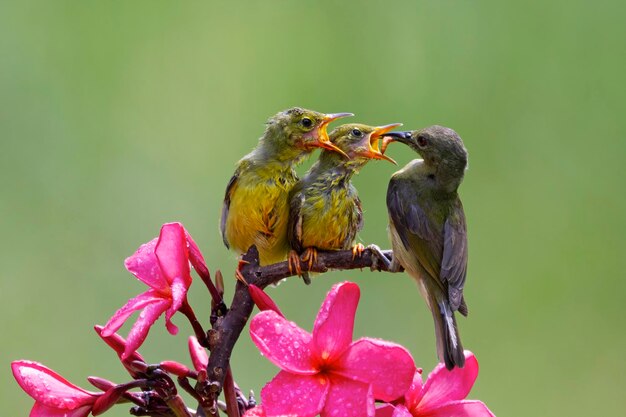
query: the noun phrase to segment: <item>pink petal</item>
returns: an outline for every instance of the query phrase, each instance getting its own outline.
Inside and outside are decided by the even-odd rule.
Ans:
[[[73,410],[69,411],[65,409],[60,409],[46,406],[38,402],[36,402],[30,412],[29,417],[86,417],[92,409],[90,405],[79,407]]]
[[[377,408],[375,416],[378,417],[413,417],[409,411],[404,405],[400,404],[396,406],[390,404],[386,404]]]
[[[11,363],[12,372],[17,382],[24,391],[38,402],[48,407],[66,410],[72,410],[87,404],[91,404],[96,400],[96,395],[74,385],[50,369],[39,363],[25,360],[19,360]]]
[[[159,363],[160,368],[164,370],[169,373],[173,374],[180,377],[185,377],[189,375],[190,371],[186,366],[178,362],[174,361],[170,361],[166,360]]]
[[[154,290],[149,290],[131,299],[111,317],[105,326],[101,334],[102,337],[108,337],[115,333],[134,312],[142,309],[153,303],[163,302],[163,298]]]
[[[205,277],[210,277],[209,272],[202,254],[197,245],[189,233],[185,230],[189,259],[193,267],[200,276]]]
[[[353,343],[345,352],[337,362],[337,367],[332,371],[348,378],[372,385],[373,395],[378,400],[391,401],[403,396],[410,386],[416,371],[413,359],[408,351],[400,345],[375,339],[363,338]]]
[[[152,288],[161,292],[167,292],[169,286],[162,272],[154,251],[157,243],[157,237],[147,243],[140,246],[134,254],[126,259],[124,263],[127,270],[133,274],[137,278]]]
[[[393,405],[388,403],[386,403],[381,406],[377,407],[375,411],[375,417],[392,417],[395,411],[396,407],[396,406]]]
[[[411,385],[409,389],[405,394],[405,403],[408,408],[411,409],[415,408],[421,400],[424,392],[423,389],[421,373],[418,370],[415,374]]]
[[[109,346],[117,353],[120,358],[125,349],[126,345],[126,340],[118,334],[114,333],[109,336],[105,337],[102,335],[104,328],[98,325],[94,325],[94,329],[101,338]],[[136,361],[145,362],[142,356],[136,351],[129,359],[132,361]]]
[[[470,351],[465,351],[466,362],[463,368],[455,368],[449,372],[442,363],[438,364],[428,377],[423,387],[423,396],[418,406],[418,410],[424,412],[430,409],[433,409],[452,401],[461,400],[467,397],[477,377],[479,369],[477,361],[474,355]]]
[[[197,371],[205,370],[208,364],[208,355],[206,349],[200,345],[196,337],[191,335],[188,340],[188,345],[190,354],[194,368]]]
[[[273,363],[284,370],[303,375],[311,375],[318,372],[313,366],[311,347],[311,335],[300,328],[294,323],[287,320],[273,311],[269,310],[261,312],[254,317],[250,324],[250,334],[253,341],[261,352],[265,356]]]
[[[147,336],[150,328],[158,318],[162,314],[166,311],[170,304],[170,300],[162,300],[156,303],[148,305],[140,314],[137,320],[131,329],[128,335],[126,348],[122,356],[122,360],[126,359],[136,351],[141,345]]]
[[[295,375],[285,371],[280,371],[261,391],[261,395],[264,411],[267,416],[277,416],[294,415],[300,417],[312,417],[319,414],[325,402],[330,384],[327,378],[322,376]]]
[[[454,401],[435,409],[433,409],[425,413],[420,413],[419,417],[495,417],[495,415],[489,410],[485,404],[480,401]]]
[[[187,250],[187,242],[183,226],[179,223],[169,223],[162,226],[159,238],[155,249],[155,253],[162,271],[166,279],[171,285],[174,279],[183,279],[186,283],[186,287],[189,287],[191,280]]]
[[[171,289],[172,293],[172,303],[168,309],[166,313],[166,326],[169,332],[174,335],[178,333],[178,329],[171,321],[172,316],[178,311],[186,300],[187,288],[183,280],[179,278],[175,278],[172,283]]]
[[[370,385],[354,381],[338,376],[331,377],[331,386],[321,417],[362,417],[364,416],[373,417],[375,413],[374,399]]]
[[[323,303],[317,316],[312,333],[313,337],[314,354],[318,360],[323,363],[330,363],[340,356],[343,351],[351,344],[354,324],[354,318],[360,295],[359,287],[355,283],[345,282],[333,286]]]
[[[279,314],[280,316],[284,317],[284,315],[276,304],[267,293],[260,288],[252,284],[248,285],[248,291],[256,306],[262,311],[268,310],[272,310]]]

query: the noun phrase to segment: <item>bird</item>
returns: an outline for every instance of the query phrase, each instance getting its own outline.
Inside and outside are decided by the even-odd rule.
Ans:
[[[382,152],[386,150],[388,144],[395,141],[406,144],[423,158],[413,160],[391,177],[388,187],[386,200],[389,217],[389,233],[392,246],[393,260],[389,263],[390,270],[399,271],[401,266],[417,283],[420,291],[432,313],[434,321],[438,356],[448,369],[464,367],[465,359],[455,317],[455,310],[467,317],[468,311],[463,294],[466,277],[468,258],[467,228],[463,206],[457,191],[463,179],[468,163],[468,153],[460,136],[453,129],[435,125],[420,130],[388,133],[383,141]]]
[[[242,256],[251,246],[256,245],[259,253],[260,265],[266,265],[286,260],[289,250],[287,238],[288,210],[288,193],[298,180],[294,167],[305,159],[316,148],[323,148],[331,152],[336,152],[340,158],[346,157],[340,149],[330,141],[327,131],[328,124],[337,119],[354,115],[350,113],[325,114],[298,107],[294,107],[278,113],[267,121],[265,130],[256,147],[238,162],[234,174],[227,185],[221,213],[220,230],[225,246]],[[236,272],[237,278],[241,279],[240,268],[246,263],[241,260]]]
[[[378,144],[380,138],[387,132],[402,125],[396,123],[383,126],[375,127],[362,124],[348,124],[335,128],[330,135],[330,140],[350,158],[346,159],[336,152],[322,150],[318,160],[305,175],[302,179],[298,181],[289,194],[289,205],[288,240],[292,250],[289,255],[290,270],[295,269],[297,274],[301,276],[306,284],[310,283],[309,273],[301,271],[300,260],[309,262],[309,270],[317,259],[317,250],[346,250],[352,248],[354,256],[360,255],[364,249],[362,244],[355,244],[357,233],[363,228],[363,216],[361,204],[356,188],[351,184],[351,179],[370,159],[385,159],[396,164],[393,160],[380,152]]]

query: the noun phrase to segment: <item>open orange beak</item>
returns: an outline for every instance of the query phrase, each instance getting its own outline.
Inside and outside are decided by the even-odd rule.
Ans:
[[[333,121],[337,119],[345,117],[354,116],[354,114],[350,113],[336,113],[332,114],[326,114],[318,127],[318,142],[316,145],[322,148],[334,151],[339,153],[343,155],[344,157],[349,158],[347,154],[334,144],[330,140],[327,130],[328,125]]]
[[[370,134],[369,139],[369,150],[366,156],[367,156],[373,159],[383,159],[397,165],[396,161],[389,157],[384,154],[384,149],[386,149],[384,142],[387,138],[383,138],[383,151],[379,150],[378,142],[380,138],[385,136],[386,133],[398,127],[402,126],[401,122],[392,124],[376,127],[374,131]]]

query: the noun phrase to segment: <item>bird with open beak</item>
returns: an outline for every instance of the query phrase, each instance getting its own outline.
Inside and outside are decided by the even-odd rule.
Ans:
[[[468,155],[462,140],[454,130],[439,125],[416,131],[386,133],[382,148],[383,153],[389,143],[396,141],[407,145],[424,158],[411,161],[391,177],[387,193],[387,204],[389,216],[389,231],[393,252],[393,260],[389,265],[391,270],[399,270],[402,266],[409,275],[417,281],[420,291],[432,313],[434,319],[438,356],[448,369],[464,366],[465,359],[454,313],[458,311],[466,317],[468,312],[463,293],[467,270],[468,250],[465,215],[457,190],[463,179],[468,161]]]
[[[396,164],[393,160],[382,153],[379,148],[379,140],[389,131],[402,125],[396,124],[374,127],[361,124],[349,124],[338,127],[331,132],[329,140],[350,158],[345,158],[337,152],[323,150],[318,160],[298,183],[291,190],[289,198],[289,212],[288,239],[292,250],[289,255],[290,267],[303,277],[306,283],[310,283],[308,273],[301,271],[300,260],[308,262],[310,267],[316,260],[318,250],[344,250],[352,248],[355,256],[360,254],[364,248],[361,244],[355,244],[357,233],[363,228],[363,214],[356,188],[351,184],[351,178],[372,159],[384,159]]]
[[[289,213],[288,193],[298,180],[294,167],[316,148],[322,148],[336,154],[338,158],[347,158],[343,151],[331,142],[327,132],[328,124],[341,117],[352,116],[351,113],[324,114],[314,111],[296,107],[280,112],[268,120],[266,129],[254,150],[239,161],[234,174],[227,185],[221,216],[220,227],[225,246],[243,255],[252,245],[256,245],[259,252],[261,265],[266,265],[286,260],[290,248],[287,238],[287,228]]]

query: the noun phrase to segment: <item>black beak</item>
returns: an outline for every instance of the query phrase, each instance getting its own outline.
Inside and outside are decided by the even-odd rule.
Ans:
[[[407,131],[403,132],[390,132],[385,134],[384,136],[390,136],[399,139],[408,139],[411,137],[411,133],[410,131]]]

